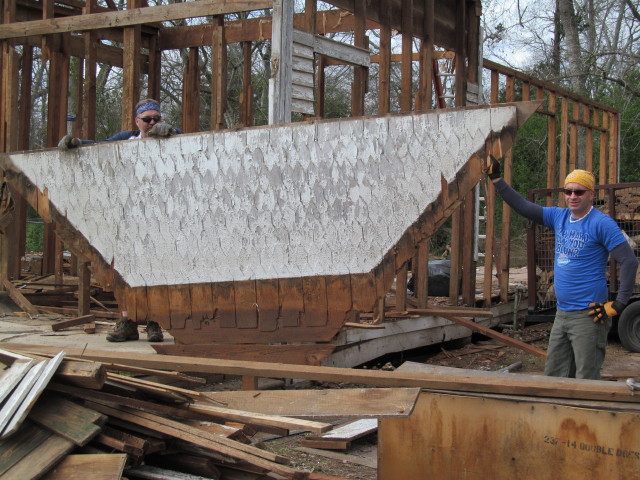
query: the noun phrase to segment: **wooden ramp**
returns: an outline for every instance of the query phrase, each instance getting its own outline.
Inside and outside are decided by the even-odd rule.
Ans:
[[[535,101],[392,116],[346,119],[183,135],[172,138],[96,144],[68,152],[49,150],[0,156],[0,163],[11,183],[47,221],[58,223],[57,233],[76,255],[89,259],[98,282],[114,291],[121,309],[140,322],[153,319],[170,331],[183,355],[216,344],[217,355],[238,358],[257,358],[255,348],[240,345],[266,345],[261,354],[271,360],[318,364],[332,352],[331,342],[346,322],[358,319],[361,312],[373,312],[390,290],[398,272],[415,254],[418,246],[440,227],[481,178],[487,153],[501,155],[512,146],[518,128],[539,105]],[[297,356],[295,350],[311,342],[318,345]]]

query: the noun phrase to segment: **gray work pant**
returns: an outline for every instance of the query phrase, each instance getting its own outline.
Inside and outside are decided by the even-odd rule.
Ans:
[[[600,379],[600,370],[604,360],[608,334],[612,322],[610,318],[606,317],[604,322],[593,323],[593,315],[587,314],[591,309],[569,312],[558,309],[550,335],[544,374],[550,376],[589,379]]]

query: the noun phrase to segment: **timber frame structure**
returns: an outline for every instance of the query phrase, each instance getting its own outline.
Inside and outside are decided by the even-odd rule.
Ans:
[[[151,6],[140,0],[130,0],[124,8],[118,8],[109,0],[101,7],[94,1],[54,1],[2,0],[2,23],[0,27],[0,152],[28,151],[33,57],[36,48],[49,63],[47,147],[54,147],[66,132],[67,97],[58,93],[69,91],[71,56],[84,60],[76,90],[76,118],[73,134],[81,138],[95,137],[96,74],[98,62],[121,67],[123,72],[122,129],[133,128],[131,112],[141,95],[141,79],[146,75],[147,97],[160,98],[160,55],[163,50],[189,49],[189,63],[185,65],[182,95],[182,128],[186,133],[199,131],[198,48],[212,48],[211,130],[223,130],[227,100],[226,77],[226,44],[240,42],[247,53],[253,41],[272,39],[270,124],[290,123],[292,111],[304,113],[306,119],[323,119],[324,103],[323,69],[329,64],[346,63],[353,66],[351,117],[364,117],[369,63],[379,63],[377,115],[391,114],[391,63],[400,63],[401,83],[399,114],[447,107],[438,77],[438,62],[443,50],[455,53],[454,107],[483,104],[482,71],[490,72],[490,103],[539,100],[538,114],[547,116],[547,188],[557,187],[568,171],[578,166],[598,170],[598,183],[616,183],[618,176],[618,114],[614,109],[482,58],[480,39],[481,2],[474,0],[337,0],[326,2],[336,8],[319,11],[316,0],[305,0],[303,13],[294,13],[294,0],[206,0]],[[452,305],[491,307],[497,301],[490,284],[495,263],[500,285],[499,302],[509,301],[509,207],[503,206],[500,249],[491,241],[484,245],[484,282],[477,296],[475,275],[461,275],[476,270],[477,257],[472,246],[478,234],[476,181],[483,175],[478,171],[445,188],[447,200],[433,226],[452,216],[451,286],[462,284],[462,295],[453,287],[449,298]],[[417,266],[411,274],[416,278],[415,298],[397,294],[393,310],[404,311],[408,306],[423,310],[429,308],[427,277],[429,236],[423,236],[379,269],[359,279],[375,294],[358,305],[352,302],[344,308],[359,315],[371,312],[376,322],[384,322],[390,278],[399,285],[406,284],[410,259]],[[26,191],[12,188],[11,222],[0,236],[0,278],[18,279],[25,246]],[[46,226],[43,272],[62,276],[62,232],[53,221]],[[190,290],[177,295],[165,325],[193,321],[190,303],[199,293]],[[512,138],[487,143],[485,150],[504,157],[504,178],[510,183],[513,161],[509,144]],[[245,65],[240,126],[252,126],[250,65]],[[150,314],[150,297],[145,294],[120,294],[120,299],[130,310],[133,304],[140,322]],[[482,233],[491,240],[496,230],[494,189],[484,189],[486,227]],[[370,29],[380,32],[380,54],[373,56],[368,51],[366,34]],[[165,28],[162,21],[206,17],[206,24]],[[353,32],[353,45],[339,44],[323,36],[339,32]],[[80,281],[88,284],[88,258],[77,249]],[[270,13],[227,22],[226,14],[271,9]],[[578,129],[583,129],[586,140],[585,161],[578,160]],[[400,32],[401,54],[392,54],[392,32]],[[319,363],[326,353],[304,357],[301,363]],[[301,56],[308,60],[302,71],[284,67],[300,61]],[[304,293],[292,289],[291,302],[303,301]],[[38,195],[32,196],[31,203],[40,213],[46,209],[36,208]],[[412,79],[415,65],[420,73],[417,83]],[[80,304],[80,314],[86,313],[89,303]],[[65,237],[66,244],[73,245],[73,238]],[[106,45],[104,39],[122,46]]]

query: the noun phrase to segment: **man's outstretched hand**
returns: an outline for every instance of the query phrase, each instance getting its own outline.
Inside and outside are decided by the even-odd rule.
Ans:
[[[71,135],[67,134],[59,141],[58,146],[59,150],[67,151],[70,149],[76,148],[82,144],[81,140]]]
[[[166,123],[156,123],[151,129],[147,131],[147,135],[151,137],[157,138],[162,137],[169,137],[178,133],[176,128]]]
[[[593,319],[594,323],[600,322],[604,322],[606,317],[613,317],[618,315],[625,309],[625,305],[618,301],[611,301],[613,302],[599,303],[590,303],[589,307],[593,309],[588,313],[591,315],[595,315]]]
[[[489,178],[493,180],[496,179],[501,178],[501,170],[500,163],[493,155],[489,155],[488,163],[486,172]]]

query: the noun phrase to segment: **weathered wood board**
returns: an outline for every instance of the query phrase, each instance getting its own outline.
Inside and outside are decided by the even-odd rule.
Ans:
[[[97,281],[114,290],[121,308],[137,321],[156,320],[173,335],[177,344],[291,343],[330,342],[353,312],[370,311],[391,287],[397,267],[413,257],[418,244],[432,235],[481,178],[487,149],[509,150],[518,128],[539,105],[532,102],[364,118],[355,118],[182,135],[173,138],[101,143],[66,152],[55,150],[0,155],[0,167],[6,170],[8,179],[46,220],[60,224],[57,232],[73,252],[91,260]]]
[[[625,479],[638,478],[640,470],[640,414],[632,412],[613,412],[548,403],[542,404],[510,399],[506,396],[502,399],[423,392],[410,418],[381,419],[379,428],[378,475],[379,480],[394,480],[399,478],[455,480],[510,479],[556,479],[575,480]]]

